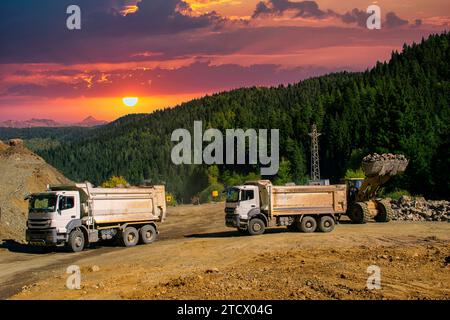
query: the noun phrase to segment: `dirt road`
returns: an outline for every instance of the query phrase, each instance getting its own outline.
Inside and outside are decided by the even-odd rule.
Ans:
[[[151,245],[128,248],[110,246],[93,248],[78,254],[59,252],[40,254],[29,252],[26,247],[4,244],[0,251],[0,297],[16,299],[450,299],[450,224],[426,222],[397,222],[382,224],[351,225],[343,222],[331,234],[316,233],[312,234],[292,233],[283,228],[270,229],[265,235],[255,237],[241,236],[237,231],[223,227],[223,204],[210,204],[199,206],[181,206],[170,210],[167,222],[161,226],[160,240]],[[67,277],[66,268],[70,265],[78,265],[81,269],[81,290],[70,290],[65,287]],[[365,285],[368,277],[367,268],[371,265],[379,266],[381,273],[381,290],[368,290]]]

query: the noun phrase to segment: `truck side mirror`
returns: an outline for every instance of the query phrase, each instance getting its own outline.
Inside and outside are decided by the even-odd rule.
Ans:
[[[58,206],[57,211],[60,216],[61,214],[62,209],[64,206],[64,199],[63,197],[59,197]]]

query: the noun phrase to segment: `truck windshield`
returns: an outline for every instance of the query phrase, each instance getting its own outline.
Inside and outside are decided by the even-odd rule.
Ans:
[[[30,211],[43,212],[52,212],[56,211],[57,197],[56,195],[38,195],[31,197],[29,203],[29,209]]]
[[[226,201],[229,202],[238,202],[239,200],[239,198],[240,190],[236,188],[230,188],[227,190],[227,194]]]

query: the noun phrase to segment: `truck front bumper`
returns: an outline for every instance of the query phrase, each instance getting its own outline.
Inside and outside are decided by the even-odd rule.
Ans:
[[[34,245],[56,245],[58,242],[58,236],[55,228],[52,229],[27,229],[26,232],[26,240],[29,244]]]
[[[247,228],[248,219],[242,219],[238,216],[240,215],[232,214],[226,214],[225,219],[225,223],[227,227],[240,228]]]

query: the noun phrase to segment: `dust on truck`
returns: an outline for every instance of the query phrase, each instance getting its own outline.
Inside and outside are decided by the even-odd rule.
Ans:
[[[152,243],[156,239],[158,232],[157,223],[164,221],[166,215],[165,186],[156,186],[141,188],[95,188],[89,183],[67,185],[48,186],[48,191],[41,193],[31,194],[26,198],[29,202],[29,210],[27,223],[26,238],[27,242],[32,245],[39,245],[54,246],[67,245],[72,251],[77,252],[81,251],[90,244],[103,240],[119,239],[123,245],[128,247],[136,245],[139,241],[144,244]]]
[[[236,228],[242,233],[253,235],[263,234],[268,226],[284,226],[293,231],[300,231],[308,233],[316,231],[329,232],[333,230],[340,215],[345,213],[347,208],[346,185],[312,186],[273,186],[269,180],[260,180],[233,187],[227,189],[227,195],[225,211],[225,220],[226,226]]]

